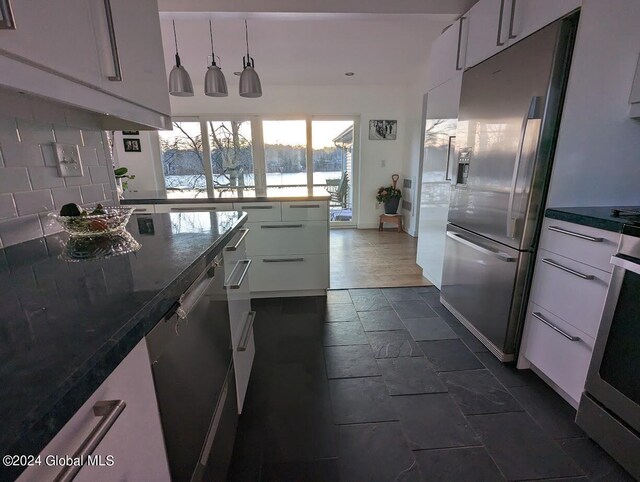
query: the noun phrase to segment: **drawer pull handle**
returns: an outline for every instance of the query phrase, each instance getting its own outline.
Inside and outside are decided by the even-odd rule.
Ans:
[[[501,46],[505,44],[506,43],[502,41],[502,27],[504,12],[504,8],[505,0],[501,0],[500,4],[499,15],[498,23],[497,34],[496,46]]]
[[[102,418],[96,426],[82,443],[72,457],[85,459],[92,454],[95,449],[108,432],[120,415],[126,406],[125,400],[110,400],[106,401],[99,401],[94,404],[93,409],[94,416]],[[83,466],[78,465],[71,465],[65,467],[56,477],[54,482],[67,482],[72,481]]]
[[[542,258],[542,262],[549,265],[564,271],[582,279],[587,280],[592,280],[596,277],[593,275],[586,275],[582,273],[562,265],[548,258]]]
[[[291,205],[288,207],[294,209],[297,208],[320,208],[320,205],[318,204],[297,204],[293,205]]]
[[[241,352],[246,351],[247,347],[249,341],[252,328],[256,315],[255,311],[248,312],[244,328],[242,334],[240,342],[236,351]]]
[[[574,342],[576,341],[580,341],[580,337],[570,335],[549,321],[544,318],[540,313],[536,312],[532,312],[532,316],[539,320],[544,324],[548,326],[558,333],[563,336],[569,340]]]
[[[231,289],[239,289],[241,286],[245,278],[251,264],[252,260],[248,259],[244,259],[237,262],[228,279],[224,287]],[[245,266],[236,283],[232,283],[231,280],[236,272],[236,271],[240,269],[240,266]]]
[[[265,263],[269,263],[290,262],[303,262],[304,258],[302,257],[298,257],[300,258],[288,258],[268,259],[261,260]]]
[[[134,208],[134,211],[135,213],[140,212],[146,212],[149,210],[146,208]]]
[[[302,228],[304,224],[283,224],[281,225],[263,225],[262,224],[261,229],[269,229],[288,228]]]
[[[108,81],[115,81],[119,82],[123,80],[121,67],[116,38],[114,23],[111,5],[111,0],[104,0],[105,12],[106,15],[108,32],[114,69],[114,76],[108,76]]]
[[[218,208],[214,207],[208,207],[204,206],[202,207],[192,207],[178,208],[180,207],[175,208],[171,208],[172,213],[173,212],[189,212],[210,211],[214,211]]]
[[[241,209],[246,210],[250,210],[269,209],[273,209],[273,206],[271,205],[266,205],[264,206],[241,206]]]
[[[247,235],[249,231],[249,229],[240,229],[239,232],[242,233],[238,240],[233,246],[229,246],[225,247],[225,251],[236,251],[244,240]]]
[[[598,237],[594,237],[575,232],[561,228],[557,226],[548,226],[548,230],[552,231],[571,236],[586,240],[593,242],[602,242],[604,238]]]

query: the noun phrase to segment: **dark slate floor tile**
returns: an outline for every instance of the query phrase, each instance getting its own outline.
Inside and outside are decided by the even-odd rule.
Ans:
[[[348,290],[327,290],[327,304],[347,304],[352,302],[350,295]]]
[[[326,308],[326,321],[330,322],[347,321],[357,321],[358,317],[357,313],[353,304],[328,304]]]
[[[380,375],[373,353],[369,345],[353,345],[351,346],[331,346],[324,349],[327,377],[330,379],[336,378],[359,377],[367,377]]]
[[[414,454],[425,482],[440,481],[460,482],[465,481],[499,482],[506,480],[483,447],[466,447],[464,448],[455,448],[415,451]]]
[[[543,432],[525,412],[511,412],[507,413],[470,416],[469,420],[480,435],[489,453],[507,479],[512,480],[570,477],[584,475],[569,456],[565,454],[556,442]]]
[[[459,340],[438,340],[434,341],[423,341],[417,342],[425,355],[436,371],[441,372],[461,370],[471,370],[484,368],[482,364],[466,346]]]
[[[409,300],[407,301],[402,301],[392,302],[392,306],[401,319],[416,318],[423,318],[437,316],[437,315],[424,300]]]
[[[406,328],[398,316],[394,311],[372,311],[370,312],[362,312],[358,313],[359,318],[363,326],[365,331],[379,331],[402,330]]]
[[[425,357],[403,357],[394,359],[379,359],[377,362],[390,395],[406,395],[447,392],[447,387],[438,376],[430,367]]]
[[[307,365],[322,366],[323,359],[322,348],[319,340],[300,335],[289,335],[287,336],[282,336],[277,343],[276,364],[280,365],[285,364],[300,364]]]
[[[363,289],[349,289],[349,292],[351,296],[373,296],[378,295],[382,293],[381,289],[377,288],[365,288]]]
[[[244,479],[245,481],[252,480],[259,480],[262,482],[319,482],[334,481],[338,480],[338,458],[327,458],[318,460],[277,463],[265,463],[262,469],[262,473],[260,478],[252,479]]]
[[[368,332],[367,337],[374,353],[375,358],[390,358],[423,356],[421,350],[411,337],[408,331],[404,330],[390,331]]]
[[[391,288],[381,289],[386,298],[390,301],[420,300],[421,297],[416,288],[406,287],[401,288]]]
[[[441,304],[433,304],[432,308],[451,328],[472,352],[488,352],[488,349],[452,314]]]
[[[315,313],[313,314],[324,313],[326,305],[326,297],[291,297],[282,299],[282,314],[308,314]]]
[[[591,480],[604,481],[631,482],[635,479],[629,474],[601,448],[591,440],[587,438],[570,438],[557,441],[565,452],[572,458]]]
[[[451,395],[465,415],[471,415],[518,411],[522,411],[522,408],[511,395],[504,386],[499,383],[488,370],[467,370],[441,373],[440,377],[445,381]]]
[[[398,417],[394,409],[384,383],[381,377],[369,377],[365,378],[356,378],[329,380],[333,418],[335,424],[349,424],[369,422],[396,421]]]
[[[433,286],[422,286],[418,287],[414,287],[415,291],[419,294],[432,293],[438,293],[439,295],[440,291],[437,287]]]
[[[281,313],[282,303],[282,298],[256,298],[251,301],[253,309],[255,309],[258,313],[262,313],[277,314]]]
[[[369,344],[362,326],[360,322],[337,322],[333,323],[324,323],[323,346],[360,345]]]
[[[369,296],[353,295],[351,296],[354,305],[357,312],[371,311],[392,310],[392,308],[390,304],[385,297],[381,293],[376,295],[367,295]]]
[[[451,397],[445,393],[439,394],[397,396],[392,398],[394,406],[400,419],[403,431],[408,439],[411,449],[429,449],[461,446],[480,445],[480,440]]]
[[[338,444],[340,478],[342,482],[378,481],[382,482],[395,481],[419,481],[420,477],[416,462],[397,421],[385,423],[347,425],[336,427]]]
[[[263,456],[264,441],[263,432],[259,427],[254,427],[243,429],[241,417],[235,440],[232,458],[230,464],[227,476],[227,482],[236,482],[255,481],[260,480],[260,476],[264,455]]]
[[[491,352],[486,352],[482,353],[476,353],[476,355],[487,369],[507,388],[523,386],[539,381],[539,378],[530,370],[518,370],[513,363],[507,364],[500,362]]]
[[[440,293],[438,292],[431,292],[429,293],[421,293],[420,296],[425,302],[431,306],[436,306],[440,305]]]
[[[519,482],[589,482],[590,480],[589,478],[581,476],[577,477],[566,477],[556,478],[534,479],[527,479]]]
[[[440,317],[436,316],[435,317],[425,318],[415,318],[402,320],[405,326],[406,326],[415,341],[424,341],[450,339],[455,339],[459,337]]]
[[[510,391],[523,407],[542,428],[546,432],[554,438],[558,438],[581,437],[586,435],[575,422],[576,410],[572,407],[554,391],[550,387],[540,380],[539,383],[521,387],[511,387]]]

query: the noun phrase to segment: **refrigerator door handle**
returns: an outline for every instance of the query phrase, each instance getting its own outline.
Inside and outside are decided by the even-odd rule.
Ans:
[[[482,253],[496,258],[506,262],[515,262],[516,258],[513,257],[506,253],[499,251],[495,251],[482,246],[477,244],[470,240],[469,240],[458,234],[447,230],[446,235],[450,238],[469,247]]]
[[[523,119],[517,153],[515,160],[507,212],[506,235],[510,238],[515,238],[516,232],[516,219],[513,217],[514,203],[522,156],[529,120],[542,118],[542,96],[533,96],[530,102],[529,109]]]

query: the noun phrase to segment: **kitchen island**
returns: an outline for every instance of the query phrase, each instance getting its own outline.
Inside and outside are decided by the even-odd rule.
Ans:
[[[68,235],[62,233],[23,243],[0,250],[0,295],[2,336],[0,340],[0,410],[3,414],[0,435],[0,448],[3,455],[37,455],[67,423],[78,410],[174,305],[181,295],[246,222],[247,214],[235,211],[216,213],[183,213],[179,216],[164,214],[133,216],[126,229],[141,246],[138,251],[104,259],[92,259],[75,262],[66,261]],[[25,467],[14,466],[0,471],[0,480],[13,480]]]

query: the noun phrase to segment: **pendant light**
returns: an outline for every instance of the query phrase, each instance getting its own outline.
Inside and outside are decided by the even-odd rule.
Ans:
[[[245,19],[245,32],[247,52],[246,57],[243,57],[243,70],[240,77],[239,88],[239,94],[243,97],[254,98],[262,96],[262,90],[260,80],[258,75],[254,68],[254,59],[249,55],[248,32],[247,22]]]
[[[169,93],[174,96],[185,97],[193,96],[194,94],[192,83],[189,75],[185,68],[181,64],[180,58],[178,52],[178,48],[175,24],[175,20],[173,20],[173,28],[176,51],[175,57],[176,61],[176,64],[170,72],[169,81]]]
[[[209,20],[210,35],[212,58],[212,63],[208,68],[205,77],[205,95],[215,97],[224,97],[228,95],[227,83],[224,74],[221,69],[216,63],[213,43],[212,24],[211,20]]]

